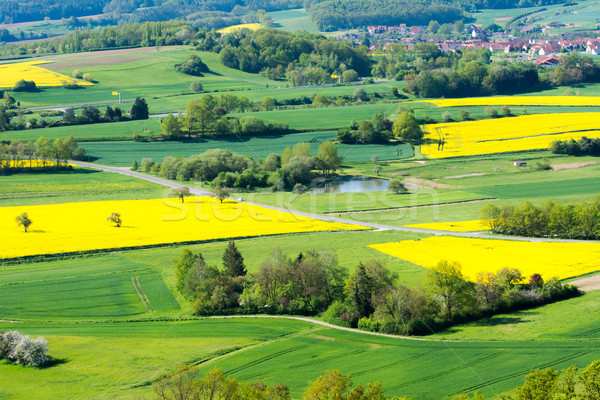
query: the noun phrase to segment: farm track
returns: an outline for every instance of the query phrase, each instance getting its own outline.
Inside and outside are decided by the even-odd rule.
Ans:
[[[247,201],[245,203],[277,211],[288,213],[295,216],[300,216],[328,222],[332,222],[371,228],[378,230],[392,230],[439,236],[451,236],[469,238],[497,239],[518,241],[535,242],[554,242],[577,243],[600,243],[600,241],[539,238],[495,235],[478,233],[445,231],[378,224],[376,223],[362,222],[319,214],[298,211],[287,208],[261,204]],[[144,180],[164,186],[172,189],[184,187],[188,187],[191,194],[198,196],[212,196],[213,194],[205,190],[189,187],[182,184],[157,177],[133,171],[128,167],[115,167],[86,162],[70,161],[71,164],[81,167],[116,173]]]

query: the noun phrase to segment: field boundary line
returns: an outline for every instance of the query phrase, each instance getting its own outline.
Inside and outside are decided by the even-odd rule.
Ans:
[[[131,277],[131,281],[135,290],[139,297],[142,302],[148,311],[151,312],[150,308],[149,308],[137,287],[133,277]]]
[[[140,283],[139,282],[138,276],[136,276],[136,282],[140,290],[143,295],[143,296],[146,300],[147,304],[151,306],[150,307],[154,313],[155,310],[149,300],[142,288]]]

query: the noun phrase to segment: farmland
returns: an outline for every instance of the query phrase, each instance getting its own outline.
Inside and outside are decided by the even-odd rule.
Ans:
[[[8,221],[25,211],[35,220],[34,228],[29,230],[27,241],[17,226],[3,228],[2,240],[7,246],[0,254],[1,259],[35,255],[150,245],[190,241],[203,241],[236,237],[269,235],[296,232],[322,231],[358,228],[347,225],[323,222],[260,207],[228,200],[222,203],[216,199],[207,197],[189,198],[186,203],[171,199],[88,202],[28,206],[4,207],[0,209],[0,219]],[[120,228],[106,221],[113,212],[121,214],[124,221]],[[230,230],[233,222],[236,226],[236,231]],[[71,215],[66,221],[64,215]]]
[[[37,65],[46,63],[46,61],[36,61],[34,62],[26,62],[0,65],[0,88],[12,88],[16,82],[22,79],[31,80],[35,82],[37,86],[42,87],[62,86],[65,82],[68,84],[74,84],[83,86],[88,85],[94,85],[90,82],[75,79],[65,75],[48,70]]]
[[[453,107],[482,106],[550,106],[585,106],[596,107],[600,106],[600,97],[584,96],[502,96],[498,97],[472,98],[448,99],[443,99],[427,100],[427,102],[434,104],[440,107]]]
[[[300,142],[306,142],[310,143],[313,154],[316,154],[319,145],[325,141],[334,140],[335,132],[308,132],[274,137],[259,137],[243,138],[237,137],[230,140],[217,140],[203,139],[175,142],[146,143],[126,142],[93,142],[82,144],[91,160],[104,164],[115,165],[130,165],[133,160],[139,160],[148,157],[160,162],[166,155],[187,157],[194,154],[199,154],[211,149],[224,149],[247,155],[256,160],[263,159],[273,152],[281,154],[286,147],[291,147]],[[356,146],[344,144],[339,144],[338,151],[346,162],[362,162],[369,161],[372,155],[376,155],[382,160],[389,160],[413,157],[413,148],[407,144],[401,144],[402,154],[398,156],[398,149],[396,144],[383,145],[373,144]]]
[[[399,180],[408,187],[408,193],[381,191],[311,194],[265,187],[235,191],[222,204],[213,197],[186,197],[184,204],[164,185],[120,174],[84,168],[13,173],[0,168],[0,328],[47,338],[52,362],[42,369],[26,368],[0,360],[0,398],[79,399],[114,399],[151,398],[155,379],[184,365],[197,365],[203,374],[215,367],[243,381],[288,384],[293,398],[300,398],[307,383],[332,368],[353,375],[354,383],[382,381],[386,396],[411,396],[416,400],[451,399],[453,395],[481,393],[493,399],[521,384],[531,368],[582,366],[600,358],[597,310],[600,300],[597,290],[556,303],[452,326],[417,340],[346,331],[299,320],[267,318],[199,318],[195,299],[180,290],[175,262],[185,249],[202,256],[208,268],[223,270],[224,251],[233,238],[247,269],[244,296],[257,284],[260,269],[274,260],[278,250],[296,266],[312,249],[334,251],[342,271],[351,274],[376,259],[397,278],[394,282],[421,294],[430,268],[442,260],[459,261],[467,278],[473,281],[477,272],[519,267],[527,282],[533,273],[564,279],[597,274],[600,244],[480,238],[490,230],[480,222],[480,210],[486,205],[517,205],[527,200],[538,206],[549,200],[562,204],[591,199],[600,192],[598,157],[557,155],[546,150],[552,140],[598,136],[598,83],[562,86],[514,96],[432,99],[405,96],[406,82],[387,79],[373,83],[290,87],[284,76],[277,80],[222,66],[217,53],[194,50],[191,46],[154,46],[142,48],[45,56],[44,70],[69,78],[75,68],[93,76],[94,84],[75,89],[46,85],[38,93],[10,93],[24,108],[115,101],[114,90],[126,100],[145,97],[154,116],[149,119],[0,132],[0,141],[75,137],[91,162],[121,167],[120,172],[146,157],[160,163],[167,156],[189,157],[219,147],[252,157],[260,171],[264,158],[303,141],[315,156],[321,143],[335,139],[336,131],[383,112],[392,124],[401,111],[410,109],[429,134],[424,145],[403,143],[394,138],[390,144],[336,144],[343,161],[329,179],[365,176]],[[270,137],[204,138],[167,141],[158,138],[164,113],[179,112],[205,93],[242,95],[258,106],[266,96],[280,102],[276,109],[233,113],[228,117],[256,116],[264,120],[284,123],[301,133]],[[268,12],[278,30],[317,32],[305,9]],[[353,221],[432,230],[428,232],[370,229],[295,215],[281,210],[319,214]],[[181,73],[173,67],[193,54],[198,55],[211,71],[198,78]],[[487,24],[531,9],[487,11],[473,16]],[[491,118],[489,108],[512,107],[510,117]],[[25,211],[33,222],[27,233],[14,220]],[[201,190],[215,190],[208,183],[190,180],[177,183]],[[314,107],[309,99],[321,94],[329,98],[330,106]],[[565,7],[568,11],[594,9],[590,1]],[[369,95],[367,102],[351,99],[358,87]],[[106,220],[113,211],[122,215],[122,227]],[[42,118],[39,109],[11,119]],[[550,21],[558,6],[549,6],[542,16]],[[190,83],[202,82],[202,93],[191,93]],[[155,142],[133,142],[134,132]],[[314,167],[311,175],[322,180],[322,172]],[[452,232],[472,232],[469,239]],[[114,104],[125,112],[132,105]],[[513,164],[516,159],[527,163],[521,168]],[[460,110],[469,110],[469,117],[461,118]],[[324,313],[313,318],[329,321]],[[568,90],[578,96],[561,96]]]
[[[60,203],[76,201],[131,199],[144,199],[161,197],[166,189],[158,185],[128,177],[89,169],[76,168],[68,171],[57,171],[49,170],[39,175],[34,175],[27,173],[19,173],[0,177],[0,206],[5,207],[9,206]]]
[[[600,252],[600,244],[592,243],[535,242],[447,237],[432,237],[415,241],[406,241],[398,243],[379,244],[371,247],[387,254],[399,257],[427,268],[433,267],[441,260],[457,261],[461,263],[463,272],[468,279],[474,280],[478,272],[496,272],[505,267],[513,267],[515,260],[519,260],[516,266],[526,277],[538,272],[546,280],[556,276],[561,279],[587,274],[598,270],[597,259]]]
[[[547,148],[553,140],[567,140],[584,136],[593,138],[600,137],[600,132],[597,128],[598,113],[575,113],[558,115],[548,114],[529,115],[495,120],[486,120],[448,124],[441,124],[427,125],[428,139],[435,142],[422,146],[421,152],[430,158],[440,158],[530,150]]]

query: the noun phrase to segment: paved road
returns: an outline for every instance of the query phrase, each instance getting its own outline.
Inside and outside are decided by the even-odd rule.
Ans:
[[[425,234],[439,236],[450,236],[470,238],[504,239],[509,240],[537,242],[570,242],[593,243],[600,243],[600,241],[558,239],[506,236],[494,235],[476,232],[460,232],[413,228],[356,221],[328,215],[324,215],[293,210],[286,208],[245,201],[245,203],[254,205],[273,210],[289,213],[293,215],[306,217],[329,222],[334,222],[373,228],[379,230],[391,230]],[[187,186],[182,184],[161,178],[133,171],[126,167],[114,167],[91,163],[75,161],[70,161],[70,163],[78,166],[116,173],[141,179],[161,185],[173,189]],[[191,193],[200,196],[209,196],[213,195],[211,192],[204,190],[189,187]]]

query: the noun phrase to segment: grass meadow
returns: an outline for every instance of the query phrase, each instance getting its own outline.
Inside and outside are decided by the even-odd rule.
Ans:
[[[287,10],[271,12],[268,13],[273,19],[274,26],[280,29],[291,32],[304,31],[311,33],[317,33],[318,31],[316,27],[310,18],[306,10],[307,9],[294,9],[290,10]]]

